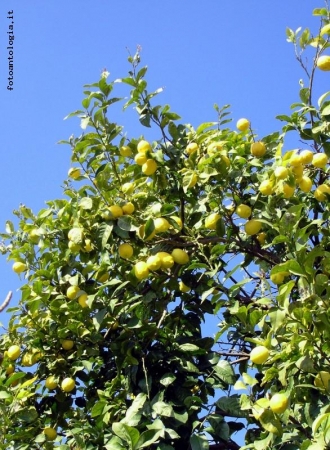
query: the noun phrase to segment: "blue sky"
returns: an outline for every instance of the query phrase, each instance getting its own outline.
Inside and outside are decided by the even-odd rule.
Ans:
[[[1,167],[0,190],[1,194],[0,229],[4,230],[6,219],[13,219],[12,211],[22,202],[36,212],[44,206],[44,201],[62,197],[61,186],[70,166],[70,151],[68,147],[57,145],[58,141],[81,133],[77,119],[62,121],[68,113],[81,107],[83,85],[97,81],[102,70],[107,67],[111,79],[125,76],[129,69],[127,47],[134,54],[137,45],[142,46],[142,62],[149,67],[149,89],[166,88],[157,101],[168,104],[188,122],[195,126],[202,122],[216,120],[213,104],[230,104],[234,126],[239,117],[248,117],[260,137],[280,128],[281,123],[275,120],[275,115],[288,113],[290,104],[298,100],[299,81],[304,75],[295,59],[292,45],[286,43],[285,28],[309,27],[316,34],[319,26],[318,19],[312,17],[312,8],[324,6],[322,0],[314,1],[288,0],[281,2],[266,0],[235,1],[231,0],[210,0],[206,2],[169,0],[165,2],[127,0],[123,2],[107,0],[84,1],[4,0],[0,8],[0,83],[2,118]],[[10,289],[14,291],[14,297],[17,301],[20,294],[15,292],[20,283],[3,256],[0,260],[1,283],[0,302]],[[11,19],[7,19],[7,12],[13,10],[14,20],[14,78],[13,91],[8,91],[8,32]],[[151,135],[149,130],[142,128],[132,111],[111,119],[124,123],[129,136]],[[320,93],[328,91],[327,74],[318,73],[317,86]]]

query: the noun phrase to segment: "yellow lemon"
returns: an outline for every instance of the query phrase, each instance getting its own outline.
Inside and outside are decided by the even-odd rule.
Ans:
[[[124,259],[128,259],[131,258],[134,252],[134,251],[133,247],[129,244],[128,243],[124,243],[120,245],[119,246],[118,248],[119,256]]]
[[[141,140],[138,144],[137,147],[137,151],[140,153],[146,153],[147,151],[151,151],[151,146],[149,142],[145,140]]]
[[[209,229],[214,230],[216,229],[216,225],[218,221],[221,217],[220,214],[216,213],[213,213],[206,217],[205,222],[205,228]]]
[[[132,155],[132,151],[130,147],[126,146],[121,146],[119,152],[120,150],[120,155],[124,157],[130,157]]]
[[[142,171],[145,175],[149,176],[155,173],[158,167],[156,161],[152,159],[148,159],[142,166]]]
[[[127,203],[126,204],[122,206],[122,208],[124,215],[130,215],[135,211],[135,207],[133,203],[129,202]]]
[[[267,347],[263,346],[257,346],[251,351],[250,356],[251,361],[256,364],[262,364],[268,359],[270,352]]]
[[[190,180],[187,186],[187,188],[189,188],[193,187],[197,184],[198,178],[198,176],[196,172],[193,172],[191,175]]]
[[[302,164],[303,159],[301,155],[296,153],[297,154],[292,155],[290,159],[290,165],[294,167],[299,166]]]
[[[158,218],[154,219],[154,224],[156,233],[161,233],[165,232],[169,229],[170,225],[167,219],[160,217],[162,218]]]
[[[302,191],[306,193],[310,192],[313,183],[311,179],[307,176],[302,176],[302,177],[299,181],[299,186]]]
[[[174,264],[174,261],[173,256],[166,252],[158,252],[157,255],[161,260],[161,268],[166,270],[167,269],[171,268]]]
[[[20,347],[17,345],[13,345],[8,348],[7,353],[8,358],[13,361],[17,359],[20,355],[21,351],[20,352]]]
[[[158,270],[161,268],[161,264],[162,262],[160,257],[156,254],[157,255],[152,255],[147,259],[146,263],[149,270],[154,271]]]
[[[123,216],[123,211],[121,207],[117,205],[113,205],[108,208],[111,214],[111,217],[114,219],[116,219],[122,216]]]
[[[171,219],[175,221],[180,229],[182,229],[183,225],[181,218],[176,216],[171,216]]]
[[[21,262],[15,262],[12,267],[12,269],[15,273],[19,274],[27,270],[27,265]]]
[[[316,64],[319,69],[323,71],[330,71],[330,56],[328,55],[322,55],[317,59],[317,63]]]
[[[330,186],[326,184],[322,184],[318,186],[314,192],[314,197],[319,201],[323,201],[327,200],[328,197],[326,196],[330,196]]]
[[[243,132],[249,129],[250,125],[250,124],[249,120],[245,118],[242,118],[237,121],[236,126],[238,130]]]
[[[271,195],[273,192],[273,183],[269,180],[265,180],[263,181],[262,181],[259,187],[259,191],[264,195]]]
[[[304,168],[303,164],[301,164],[296,166],[295,166],[291,168],[291,172],[292,172],[296,180],[301,180],[299,179],[303,176]]]
[[[58,385],[58,383],[55,377],[53,376],[48,376],[45,382],[45,387],[50,390],[55,390]]]
[[[264,156],[266,152],[266,147],[264,143],[260,141],[259,142],[255,142],[251,144],[250,151],[252,155],[258,158]]]
[[[274,172],[276,178],[280,180],[287,178],[289,174],[289,170],[285,167],[281,166],[279,167],[277,167]]]
[[[88,307],[87,301],[88,297],[89,296],[85,293],[81,294],[78,298],[78,302],[82,308],[84,308]]]
[[[264,244],[266,240],[266,236],[267,236],[265,232],[261,232],[263,233],[259,233],[256,238],[262,246]]]
[[[80,168],[70,168],[68,172],[68,176],[74,180],[78,179],[81,175],[81,173]]]
[[[282,413],[288,408],[289,402],[288,398],[285,394],[277,393],[270,399],[269,405],[272,411],[276,413]]]
[[[295,187],[288,185],[290,184],[284,183],[282,187],[282,191],[284,199],[285,198],[291,198],[293,196],[295,189]]]
[[[255,219],[250,219],[252,220],[247,221],[244,226],[246,234],[251,235],[253,235],[258,234],[262,227],[262,223]]]
[[[138,280],[142,280],[148,277],[149,275],[149,270],[146,262],[140,261],[136,263],[134,267],[134,273],[136,277]]]
[[[312,164],[314,167],[319,168],[324,168],[326,165],[328,161],[328,158],[326,154],[322,153],[317,153],[313,155]]]
[[[282,272],[278,272],[280,273],[277,273],[270,275],[270,278],[273,283],[277,285],[282,284],[285,278],[285,274]]]
[[[173,250],[171,254],[173,258],[175,263],[182,265],[187,264],[189,261],[189,256],[187,252],[179,248],[177,248]]]
[[[251,216],[252,210],[249,205],[241,204],[236,208],[236,214],[241,218],[245,218],[245,219]]]
[[[61,389],[65,392],[71,392],[75,387],[75,380],[69,377],[65,377],[67,378],[64,378],[61,384]]]
[[[143,166],[143,164],[145,164],[148,159],[145,153],[137,153],[134,158],[134,159],[136,163],[137,164],[141,166]]]
[[[186,293],[190,291],[191,289],[191,288],[184,284],[183,281],[180,281],[179,284],[179,290],[184,293]]]
[[[301,152],[300,155],[302,159],[302,164],[308,164],[312,162],[313,158],[313,152],[307,149]]]
[[[66,294],[66,296],[71,300],[75,299],[76,298],[78,293],[80,290],[79,286],[71,286],[67,289]]]

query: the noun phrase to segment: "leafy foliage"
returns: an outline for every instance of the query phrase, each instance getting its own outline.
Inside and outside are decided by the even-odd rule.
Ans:
[[[301,87],[299,103],[293,105],[292,116],[278,116],[285,123],[282,130],[259,139],[251,126],[238,131],[228,128],[228,106],[215,108],[218,120],[196,127],[180,123],[180,117],[167,106],[154,105],[154,99],[161,90],[148,93],[145,67],[140,68],[140,53],[128,57],[132,68],[127,77],[110,82],[105,71],[98,82],[87,86],[81,108],[67,117],[79,116],[83,135],[62,142],[71,147],[71,168],[64,187],[63,198],[47,202],[47,207],[36,214],[23,205],[15,213],[19,219],[18,229],[8,220],[1,247],[12,261],[24,263],[13,268],[25,278],[19,306],[8,310],[11,314],[8,329],[0,338],[3,355],[0,373],[0,449],[128,449],[193,449],[224,448],[238,449],[234,434],[245,428],[245,449],[324,449],[329,445],[330,348],[329,295],[330,256],[328,159],[330,152],[328,93],[322,95],[315,106],[311,98],[318,57],[328,48],[328,32],[314,38],[308,30],[287,30],[287,35],[306,74],[309,87]],[[133,105],[143,126],[156,128],[160,138],[150,144],[144,137],[128,138],[122,127],[108,118],[108,109],[121,98],[111,96],[118,82],[129,86],[130,96],[123,109]],[[255,346],[267,347],[270,355],[263,364],[252,363],[248,356]],[[203,325],[210,315],[218,315],[220,323],[216,337],[208,336]],[[312,67],[307,69],[301,54],[312,45],[317,49]],[[286,150],[285,136],[293,130],[302,147]],[[330,23],[328,8],[314,10],[324,26]],[[289,401],[274,406],[271,397],[283,392]]]

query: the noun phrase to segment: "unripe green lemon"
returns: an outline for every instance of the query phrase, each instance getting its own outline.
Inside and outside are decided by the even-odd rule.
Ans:
[[[19,274],[27,270],[27,265],[21,262],[18,262],[18,261],[13,264],[12,268],[15,273]]]
[[[148,277],[149,275],[149,270],[146,262],[140,261],[136,263],[134,267],[134,273],[136,277],[138,280],[142,280]]]
[[[120,149],[120,155],[124,157],[130,157],[132,155],[132,151],[130,147],[126,146],[122,146]]]
[[[252,210],[249,205],[241,204],[236,208],[236,214],[240,217],[245,219],[251,216],[252,212]]]
[[[57,436],[57,432],[54,428],[50,427],[45,427],[47,428],[44,428],[43,432],[46,436],[48,440],[53,441],[55,440]]]
[[[221,217],[220,214],[216,213],[213,213],[206,217],[205,222],[205,228],[209,229],[214,230],[216,229],[216,225],[218,221]]]
[[[262,223],[255,219],[250,219],[252,220],[247,221],[244,226],[246,234],[249,235],[253,235],[258,234],[262,227]]]
[[[69,340],[65,339],[66,340],[62,340],[61,344],[63,349],[66,350],[70,350],[72,349],[74,345],[74,341],[73,340]]]
[[[142,166],[142,171],[145,175],[149,176],[155,173],[158,167],[156,161],[153,159],[148,159]]]
[[[134,251],[133,247],[129,244],[128,243],[124,243],[120,245],[119,246],[118,248],[119,256],[124,259],[128,259],[131,258],[134,252]]]
[[[258,158],[264,156],[266,152],[266,147],[264,143],[260,141],[259,142],[255,142],[251,144],[250,151],[252,155]]]
[[[250,125],[250,124],[249,120],[245,118],[242,118],[237,121],[236,126],[238,130],[243,132],[249,129]]]
[[[179,248],[177,248],[173,250],[171,254],[173,258],[175,263],[182,265],[187,264],[189,261],[189,257],[188,253],[183,250]]]
[[[286,395],[281,393],[276,393],[270,400],[269,405],[272,411],[279,414],[284,412],[288,407],[289,403],[289,401]]]
[[[64,378],[61,384],[61,389],[65,392],[71,392],[75,387],[75,382],[73,378],[67,377],[68,378]]]
[[[273,283],[277,285],[282,284],[285,278],[285,274],[282,272],[278,272],[280,273],[277,273],[270,275],[270,278]]]
[[[250,356],[251,361],[256,364],[262,364],[268,359],[270,352],[267,347],[263,346],[257,346],[251,351]]]

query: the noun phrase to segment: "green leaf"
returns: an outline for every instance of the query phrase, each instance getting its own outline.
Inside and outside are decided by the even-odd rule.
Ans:
[[[154,404],[153,404],[152,408],[155,413],[161,416],[168,417],[173,417],[174,415],[172,406],[162,401],[159,401]]]
[[[6,233],[10,234],[14,233],[14,226],[12,222],[8,220],[9,221],[6,221],[5,229]]]
[[[209,450],[209,443],[206,437],[207,436],[199,435],[192,435],[190,439],[191,450]]]
[[[240,397],[237,395],[231,395],[233,396],[226,397],[222,397],[218,400],[215,403],[218,409],[216,412],[221,415],[225,416],[238,417],[245,417],[248,415],[241,408],[240,401]]]
[[[183,344],[179,345],[179,349],[184,352],[188,352],[199,353],[201,349],[197,346],[196,345],[187,343],[188,344]]]
[[[137,426],[139,423],[141,415],[140,412],[142,409],[147,399],[147,398],[146,394],[140,393],[134,400],[132,404],[128,409],[124,418],[121,422],[130,426]]]
[[[79,201],[79,205],[82,209],[87,210],[91,210],[93,206],[93,203],[92,198],[88,197],[84,197]]]
[[[106,401],[99,401],[93,405],[91,412],[91,417],[96,417],[102,414],[107,403]]]
[[[141,434],[139,440],[134,448],[137,450],[147,447],[159,440],[159,437],[163,434],[163,430],[155,430],[151,429],[151,430],[146,431]]]
[[[265,410],[261,415],[259,419],[260,422],[264,429],[271,433],[275,434],[279,436],[282,436],[283,432],[282,426],[280,422],[276,417],[274,413],[270,410]]]
[[[17,419],[22,421],[24,422],[31,423],[35,421],[38,417],[38,413],[35,408],[31,406],[32,407],[27,407],[17,411],[17,412],[15,415]]]
[[[112,424],[112,428],[113,432],[125,442],[127,443],[130,450],[133,450],[139,440],[140,436],[140,434],[138,430],[125,424],[116,422]]]
[[[173,383],[176,379],[176,376],[174,374],[170,373],[166,373],[161,377],[160,382],[162,385],[167,387],[168,386]]]
[[[221,380],[230,385],[234,384],[236,380],[236,376],[233,369],[232,365],[227,361],[223,359],[221,359],[214,368],[215,373],[216,373],[220,380]]]

